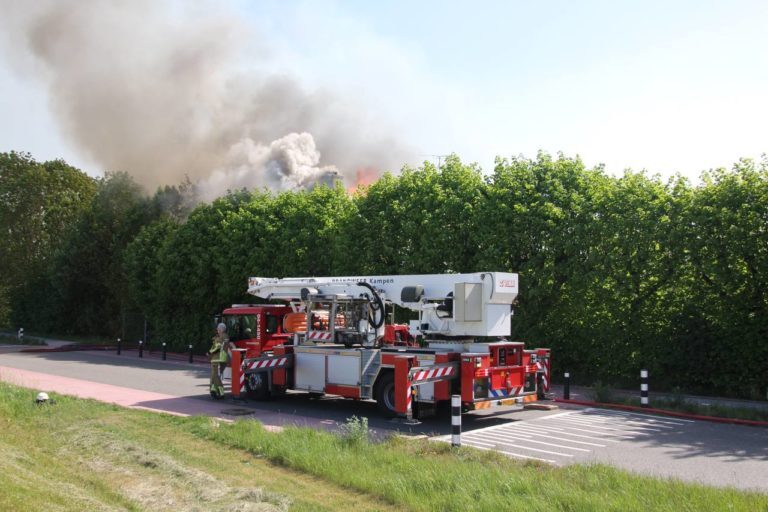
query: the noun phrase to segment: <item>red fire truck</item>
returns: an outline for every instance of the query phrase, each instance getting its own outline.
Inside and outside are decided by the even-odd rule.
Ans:
[[[464,410],[482,409],[498,405],[522,404],[540,399],[549,388],[550,350],[541,348],[527,350],[523,343],[506,341],[511,332],[512,306],[518,294],[518,274],[497,272],[479,272],[464,274],[282,278],[250,278],[248,292],[263,299],[282,301],[284,305],[235,306],[224,311],[224,317],[237,346],[232,359],[232,395],[262,399],[279,396],[291,390],[361,399],[374,399],[385,414],[411,417],[415,403],[422,412],[460,393]],[[416,318],[407,326],[386,325],[386,311],[392,304],[413,311]]]

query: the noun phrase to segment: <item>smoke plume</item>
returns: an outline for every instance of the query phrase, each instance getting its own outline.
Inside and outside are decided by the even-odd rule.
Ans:
[[[307,187],[324,180],[344,179],[351,184],[358,168],[397,169],[411,152],[394,137],[366,124],[354,104],[328,91],[309,91],[290,76],[269,74],[261,69],[258,55],[269,54],[268,44],[248,54],[246,70],[244,48],[251,48],[257,36],[235,17],[187,1],[176,4],[149,0],[118,2],[103,0],[59,0],[27,2],[4,1],[2,27],[12,59],[46,83],[52,111],[67,139],[106,170],[128,172],[150,191],[159,185],[180,183],[187,176],[198,185],[204,198],[212,199],[230,189],[261,187],[276,189]]]

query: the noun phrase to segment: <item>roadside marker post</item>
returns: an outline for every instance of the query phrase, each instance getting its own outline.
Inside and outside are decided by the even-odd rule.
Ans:
[[[564,376],[564,385],[563,398],[566,400],[570,400],[570,373],[565,371]]]
[[[166,360],[167,358],[167,351],[166,342],[163,342],[162,345],[162,360]]]
[[[191,344],[188,346],[189,350],[189,363],[193,363],[193,353],[192,348],[193,350],[193,345]]]
[[[141,340],[139,340],[139,349],[138,356],[139,358],[143,358],[143,341]]]
[[[231,393],[234,398],[241,398],[241,393],[245,391],[245,375],[243,371],[242,357],[245,352],[245,349],[240,349],[234,348],[231,353]]]
[[[641,370],[640,374],[641,380],[641,399],[640,399],[642,407],[648,407],[649,403],[648,392],[649,391],[648,386],[648,370]]]
[[[117,355],[121,355],[121,338],[117,338]]]
[[[451,400],[451,429],[452,433],[451,442],[452,447],[461,447],[461,395],[452,395]]]

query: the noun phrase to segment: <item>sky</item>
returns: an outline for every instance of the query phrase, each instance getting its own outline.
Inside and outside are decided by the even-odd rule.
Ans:
[[[248,27],[236,65],[245,72],[258,63],[259,73],[291,77],[310,93],[329,91],[355,106],[357,124],[387,130],[412,149],[401,160],[412,165],[453,153],[490,171],[496,156],[535,156],[539,150],[581,157],[588,166],[603,164],[608,172],[618,174],[628,168],[668,177],[678,172],[694,181],[704,169],[730,166],[741,157],[759,159],[768,148],[768,1],[564,1],[530,2],[508,1],[463,2],[441,1],[238,1],[216,4],[170,1],[171,11],[197,10],[207,17],[222,9]],[[45,81],[33,71],[20,71],[6,52],[0,52],[0,151],[29,151],[38,160],[62,158],[95,176],[103,172],[103,164],[79,147],[57,118]]]

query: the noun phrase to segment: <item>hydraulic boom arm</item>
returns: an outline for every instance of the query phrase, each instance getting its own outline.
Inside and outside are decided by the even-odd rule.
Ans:
[[[358,298],[365,297],[372,301],[391,303],[419,312],[418,331],[423,335],[436,334],[447,337],[509,336],[511,327],[512,306],[518,294],[518,275],[513,273],[491,272],[478,273],[326,277],[286,278],[270,278],[250,277],[248,293],[266,299],[277,299],[289,302],[301,301],[306,302],[318,297],[327,296]]]

